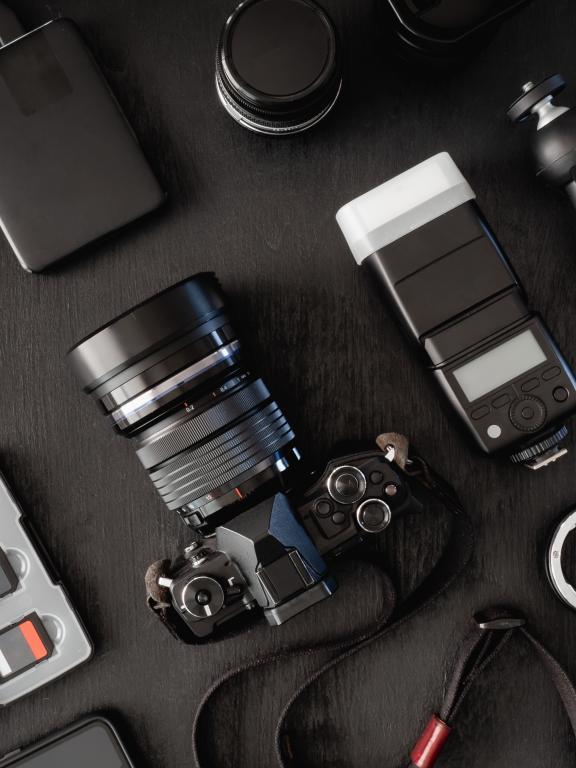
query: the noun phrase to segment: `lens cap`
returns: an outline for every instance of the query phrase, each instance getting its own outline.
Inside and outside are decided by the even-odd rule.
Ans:
[[[247,0],[238,7],[229,18],[222,33],[217,56],[217,85],[220,98],[227,111],[239,122],[251,130],[271,134],[296,133],[312,126],[328,113],[338,97],[341,85],[339,40],[333,24],[324,10],[311,0]]]

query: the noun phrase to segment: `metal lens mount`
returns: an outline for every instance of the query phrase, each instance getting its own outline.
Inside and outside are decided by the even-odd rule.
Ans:
[[[562,600],[571,607],[576,609],[576,589],[567,580],[563,571],[562,562],[562,554],[565,543],[568,537],[576,528],[576,509],[564,518],[555,531],[552,537],[548,550],[546,558],[546,569],[549,580],[555,591]]]

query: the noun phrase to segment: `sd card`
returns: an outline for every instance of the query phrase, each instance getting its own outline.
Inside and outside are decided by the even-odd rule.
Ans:
[[[18,578],[7,557],[4,551],[0,547],[0,599],[15,591],[19,582]]]
[[[0,685],[7,680],[12,678],[37,665],[51,656],[54,650],[54,645],[37,613],[31,613],[17,623],[0,632]]]

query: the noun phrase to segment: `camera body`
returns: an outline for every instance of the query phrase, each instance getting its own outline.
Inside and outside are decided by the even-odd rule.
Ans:
[[[228,624],[248,611],[260,608],[269,624],[278,625],[333,594],[337,585],[329,573],[327,561],[367,539],[383,532],[394,518],[413,504],[418,504],[406,481],[392,461],[393,456],[378,449],[339,457],[329,462],[320,476],[314,478],[306,489],[292,497],[279,493],[238,514],[228,522],[217,527],[212,535],[195,542],[174,565],[158,576],[157,582],[178,617],[199,641],[226,630]]]
[[[418,344],[427,362],[462,422],[485,454],[505,453],[515,462],[537,469],[567,453],[560,445],[567,433],[562,421],[576,409],[576,379],[541,318],[529,306],[522,287],[505,254],[475,201],[475,194],[447,152],[441,153],[348,203],[337,214],[338,222],[355,258],[390,301],[412,339]]]

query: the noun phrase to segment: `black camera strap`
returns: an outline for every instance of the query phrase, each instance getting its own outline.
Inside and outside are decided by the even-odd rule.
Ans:
[[[473,530],[470,518],[466,515],[454,489],[442,478],[434,472],[422,458],[409,448],[407,439],[393,432],[378,436],[377,443],[387,457],[405,476],[412,487],[420,486],[428,492],[450,512],[453,520],[449,540],[440,558],[427,578],[397,607],[396,594],[390,579],[381,571],[383,598],[383,609],[376,622],[352,634],[324,643],[287,649],[254,658],[228,670],[212,684],[203,697],[197,711],[193,726],[193,751],[197,768],[207,768],[210,762],[204,756],[201,742],[202,720],[212,699],[223,686],[247,671],[278,663],[302,655],[310,655],[322,652],[334,654],[331,659],[312,674],[290,699],[279,721],[276,735],[277,755],[281,766],[295,765],[291,753],[290,741],[284,725],[292,708],[306,690],[325,673],[364,648],[382,638],[424,609],[446,591],[462,572],[470,560],[473,546]],[[375,562],[371,554],[366,559]]]
[[[501,608],[492,608],[475,617],[473,629],[460,647],[453,672],[446,688],[445,696],[438,713],[432,716],[411,752],[409,768],[432,768],[442,751],[454,727],[454,720],[475,682],[509,644],[514,636],[527,641],[546,668],[559,694],[569,719],[573,732],[576,737],[576,689],[559,663],[550,653],[529,631],[523,617]],[[286,768],[290,763],[285,758],[284,749],[279,738],[277,744],[280,765]]]

